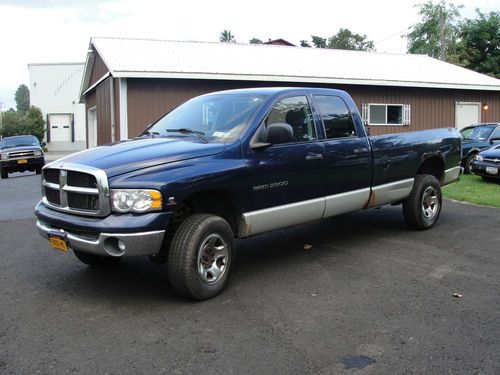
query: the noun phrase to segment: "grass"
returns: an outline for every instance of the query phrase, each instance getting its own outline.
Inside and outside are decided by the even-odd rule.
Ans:
[[[460,181],[446,186],[442,189],[444,197],[460,201],[500,208],[500,183],[496,182],[484,181],[479,176],[471,175],[462,175]]]

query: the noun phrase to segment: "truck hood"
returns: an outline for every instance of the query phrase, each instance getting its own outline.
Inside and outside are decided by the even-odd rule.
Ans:
[[[225,149],[225,144],[219,143],[208,143],[194,142],[191,140],[184,140],[176,138],[142,138],[105,145],[70,155],[54,162],[56,164],[67,162],[82,164],[87,165],[101,169],[105,171],[108,177],[113,177],[128,172],[157,165],[212,155],[220,153]]]

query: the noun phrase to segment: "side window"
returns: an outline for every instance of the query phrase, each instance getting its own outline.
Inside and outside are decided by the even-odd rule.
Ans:
[[[322,119],[326,134],[326,138],[330,139],[333,138],[350,137],[356,135],[355,129],[351,114],[343,100],[339,97],[335,96],[330,96],[316,95],[314,98]]]
[[[264,124],[266,128],[270,125],[276,123],[286,123],[292,126],[293,132],[293,142],[300,142],[309,141],[317,139],[315,126],[313,121],[311,109],[306,96],[297,96],[284,99],[278,102],[268,116],[264,121]]]
[[[500,125],[499,128],[498,126],[492,134],[490,138],[492,139],[495,138],[500,138]]]

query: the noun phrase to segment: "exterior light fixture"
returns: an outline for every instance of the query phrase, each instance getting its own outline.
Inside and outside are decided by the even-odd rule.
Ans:
[[[483,110],[488,110],[489,106],[487,105],[489,104],[483,103],[483,108],[482,106]]]

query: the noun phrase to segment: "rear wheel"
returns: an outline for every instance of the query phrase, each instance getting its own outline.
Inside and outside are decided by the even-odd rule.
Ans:
[[[73,250],[76,257],[82,262],[92,267],[99,268],[104,268],[112,266],[117,264],[122,258],[120,257],[102,256],[79,251],[77,250]]]
[[[209,214],[194,214],[186,219],[178,228],[174,234],[169,248],[168,271],[169,279],[173,288],[178,294],[200,300],[209,299],[221,293],[227,283],[232,264],[234,244],[234,236],[230,225],[221,217]]]
[[[42,166],[39,166],[38,168],[37,166],[35,171],[37,175],[40,175],[42,170]]]
[[[1,169],[0,170],[1,179],[7,179],[8,177],[8,173],[6,169],[3,168]]]
[[[403,213],[407,224],[413,228],[423,230],[428,229],[434,226],[438,219],[440,214],[442,203],[442,196],[439,182],[433,175],[417,175],[415,179],[413,188],[409,197],[403,201]]]

